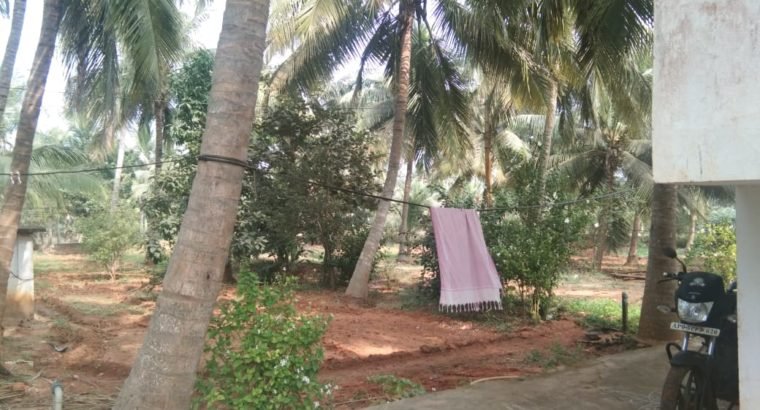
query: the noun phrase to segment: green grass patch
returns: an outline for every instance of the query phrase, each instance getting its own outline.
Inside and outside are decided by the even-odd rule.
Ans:
[[[82,271],[83,263],[87,263],[86,260],[68,259],[64,259],[56,255],[36,254],[33,257],[34,268],[35,274],[45,274],[53,272],[59,272],[63,273],[72,272],[77,272]]]
[[[524,361],[526,364],[537,365],[545,369],[552,369],[561,366],[568,366],[573,365],[581,361],[585,358],[585,354],[580,345],[569,348],[555,342],[548,350],[544,351],[536,349],[532,350],[526,354]]]
[[[562,298],[558,300],[558,311],[573,317],[581,323],[584,327],[591,328],[599,328],[622,329],[622,310],[621,303],[613,300],[605,299]],[[632,333],[636,333],[638,329],[638,324],[641,311],[641,306],[638,304],[629,304],[628,311],[628,331]]]
[[[67,304],[85,315],[90,316],[108,317],[126,313],[138,315],[144,313],[144,310],[137,306],[120,303],[108,304],[103,304],[78,301],[68,301]]]

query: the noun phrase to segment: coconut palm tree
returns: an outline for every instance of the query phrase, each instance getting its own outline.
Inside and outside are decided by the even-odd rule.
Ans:
[[[61,0],[45,0],[43,11],[43,23],[34,60],[34,64],[28,81],[24,97],[9,170],[17,175],[13,184],[6,185],[2,199],[3,203],[0,215],[0,290],[4,293],[7,288],[12,257],[22,210],[24,206],[29,177],[25,175],[29,172],[31,162],[32,150],[37,123],[40,113],[47,77],[54,52],[63,3]],[[0,297],[0,322],[4,316],[6,303],[4,297]]]
[[[13,6],[13,15],[11,23],[11,28],[2,62],[0,66],[0,133],[4,128],[3,121],[4,121],[6,105],[8,100],[13,71],[23,28],[26,4],[26,0],[15,0]],[[9,5],[8,0],[0,0],[0,15],[8,17]]]
[[[208,325],[221,283],[239,203],[244,168],[228,163],[201,161],[198,165],[187,208],[154,314],[138,356],[115,404],[114,409],[186,409],[190,407],[198,364],[202,354]],[[201,155],[220,156],[245,161],[254,118],[254,111],[262,63],[269,4],[268,0],[227,0],[213,74],[213,83],[210,94],[207,125],[202,140]]]
[[[173,0],[108,1],[104,0],[70,0],[62,24],[63,59],[72,74],[68,92],[70,102],[74,110],[104,124],[104,146],[109,147],[118,141],[117,164],[112,192],[112,208],[117,205],[125,145],[124,127],[141,116],[145,112],[154,113],[158,105],[162,105],[168,67],[177,60],[183,50],[185,25]]]
[[[35,134],[48,74],[60,28],[63,33],[62,44],[64,58],[78,71],[77,90],[98,89],[105,92],[88,95],[99,99],[84,98],[85,93],[77,93],[76,104],[94,107],[98,101],[105,102],[102,107],[108,114],[110,120],[107,125],[114,126],[122,110],[118,109],[118,80],[118,62],[117,38],[124,49],[124,54],[134,58],[134,75],[150,83],[151,75],[155,76],[158,56],[158,46],[172,45],[157,40],[156,34],[172,30],[173,24],[167,13],[177,10],[171,0],[122,0],[116,1],[94,0],[45,0],[43,11],[43,23],[32,70],[26,88],[14,144],[10,170],[22,176],[15,179],[16,183],[6,186],[3,196],[2,214],[0,218],[0,289],[6,288],[16,234],[25,200],[29,177],[23,176],[29,171]],[[4,313],[4,299],[0,297],[0,321]],[[86,76],[84,72],[96,72],[98,75]],[[157,31],[146,33],[152,27]],[[144,39],[152,37],[153,42]],[[163,18],[166,25],[160,24]],[[102,69],[94,69],[102,65]]]
[[[459,89],[460,76],[447,54],[450,47],[444,46],[452,41],[459,45],[453,50],[462,56],[471,54],[471,45],[484,39],[494,44],[507,41],[501,28],[502,21],[490,13],[479,16],[456,1],[442,1],[437,4],[436,10],[428,13],[426,2],[418,0],[404,0],[397,2],[381,0],[367,2],[358,0],[346,1],[305,1],[297,21],[295,42],[299,46],[272,75],[269,87],[275,89],[288,85],[292,87],[307,87],[329,77],[334,69],[350,58],[357,57],[361,61],[356,83],[357,93],[362,89],[365,67],[372,63],[384,63],[395,94],[393,131],[385,183],[381,195],[388,198],[393,194],[405,135],[411,75],[413,61],[412,38],[417,32],[427,39],[429,49],[436,57],[444,87]],[[367,296],[369,272],[381,238],[390,203],[381,199],[368,237],[346,294],[362,298]],[[466,111],[452,110],[447,118],[451,125],[442,129],[455,129]],[[515,53],[502,55],[501,60],[509,60]],[[435,30],[430,21],[430,15],[435,15]],[[459,32],[467,32],[467,37],[460,36]]]

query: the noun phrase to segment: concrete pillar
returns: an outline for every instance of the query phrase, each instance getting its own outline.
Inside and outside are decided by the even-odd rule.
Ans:
[[[33,251],[33,241],[31,235],[26,235],[18,234],[11,265],[11,273],[8,284],[6,303],[6,318],[16,320],[33,318],[34,313],[34,282],[33,261],[32,257]]]
[[[760,287],[760,186],[738,186],[736,190],[736,207],[737,215],[736,222],[737,244],[738,313],[740,401],[742,409],[760,409],[760,357],[757,353],[757,348],[760,344],[760,323],[754,313],[760,312],[760,298],[756,292]]]

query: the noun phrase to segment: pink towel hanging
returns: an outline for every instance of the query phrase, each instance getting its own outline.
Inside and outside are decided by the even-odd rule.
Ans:
[[[488,308],[501,309],[501,282],[493,261],[486,246],[480,220],[475,210],[444,208],[430,208],[440,270],[441,290],[439,308],[446,311],[480,311]]]

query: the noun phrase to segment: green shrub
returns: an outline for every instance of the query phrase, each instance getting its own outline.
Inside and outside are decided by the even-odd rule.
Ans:
[[[722,275],[728,283],[736,278],[736,237],[735,230],[732,224],[728,223],[721,223],[719,224],[707,224],[703,229],[696,237],[693,245],[687,257],[688,264],[699,266],[706,271],[713,272]]]
[[[253,274],[242,274],[237,288],[240,299],[229,302],[221,307],[221,313],[213,319],[209,331],[209,340],[206,350],[210,355],[205,372],[197,385],[200,396],[196,404],[216,408],[223,406],[234,409],[311,409],[319,406],[319,402],[328,394],[327,387],[317,382],[317,375],[323,356],[320,340],[327,327],[327,322],[324,318],[299,315],[294,307],[294,295],[292,282],[281,282],[271,286],[263,286],[257,283]]]
[[[333,288],[337,286],[346,286],[350,279],[361,254],[369,232],[369,227],[361,225],[359,226],[349,227],[348,231],[343,235],[337,249],[333,256],[327,258],[324,262],[323,269],[322,284]],[[385,256],[380,249],[375,255],[370,273],[375,274],[378,262]],[[381,241],[381,250],[384,243],[384,241]]]
[[[82,243],[83,247],[98,264],[103,267],[113,280],[115,279],[119,264],[125,252],[141,243],[141,237],[139,226],[139,216],[136,210],[126,207],[121,207],[111,211],[99,210],[77,221],[77,229],[83,236]]]
[[[419,286],[419,293],[423,298],[431,300],[438,300],[440,296],[440,271],[436,248],[435,239],[430,218],[426,216],[424,224],[427,226],[426,233],[421,242],[423,252],[420,257],[420,263],[423,267],[421,274]]]
[[[379,385],[383,391],[386,399],[391,401],[418,396],[426,393],[425,387],[411,380],[393,375],[375,375],[367,378],[369,382]]]
[[[505,283],[514,284],[519,292],[521,299],[526,301],[533,319],[544,318],[551,298],[563,272],[568,265],[576,244],[581,240],[584,227],[588,225],[592,214],[583,203],[576,203],[571,206],[551,206],[556,202],[564,202],[573,198],[570,194],[562,191],[563,182],[558,176],[550,176],[546,184],[547,198],[542,198],[548,206],[541,211],[533,205],[540,202],[535,185],[535,169],[532,164],[526,164],[514,170],[515,186],[514,191],[499,191],[496,196],[496,207],[505,209],[481,213],[486,242],[497,269]]]

